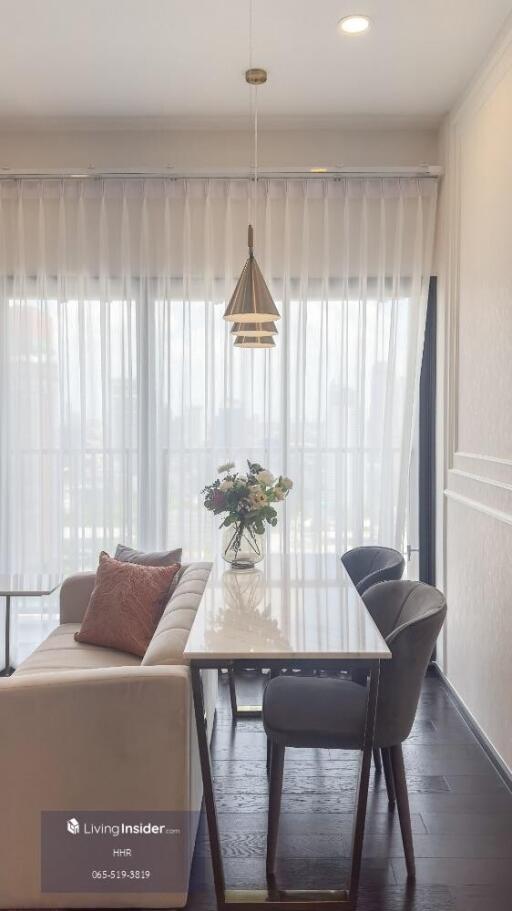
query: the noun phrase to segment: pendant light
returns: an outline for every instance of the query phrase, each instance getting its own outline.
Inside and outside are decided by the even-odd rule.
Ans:
[[[263,323],[234,323],[230,333],[233,335],[243,335],[246,337],[271,336],[277,334],[277,329],[274,322],[267,322]]]
[[[237,284],[224,314],[224,319],[233,322],[236,327],[231,331],[236,335],[235,347],[275,347],[272,335],[277,333],[274,323],[280,316],[254,255],[254,232],[252,224],[248,226],[248,246],[249,254]],[[253,220],[256,216],[258,168],[258,124],[257,87],[268,81],[265,69],[252,67],[252,0],[250,4],[250,67],[245,74],[246,82],[254,88],[254,162],[252,212]]]
[[[238,348],[260,348],[264,349],[266,348],[270,349],[275,347],[275,343],[272,336],[249,337],[242,335],[238,335],[235,340],[234,346]]]
[[[248,242],[249,254],[239,279],[224,315],[224,319],[237,323],[262,323],[276,320],[281,318],[266,284],[253,252],[253,227],[249,224],[248,233]]]

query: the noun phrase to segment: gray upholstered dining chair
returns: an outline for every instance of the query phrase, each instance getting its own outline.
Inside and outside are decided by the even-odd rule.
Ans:
[[[360,546],[347,551],[340,559],[361,596],[373,585],[381,582],[401,579],[405,566],[405,561],[403,555],[395,549],[378,545]],[[381,773],[383,764],[390,805],[394,804],[394,791],[385,755],[381,758],[379,750],[375,749],[373,755],[377,772]],[[367,676],[367,670],[356,666],[352,673],[352,681],[365,685]]]
[[[408,875],[414,878],[415,866],[407,786],[401,745],[408,736],[413,725],[423,678],[436,640],[446,616],[446,603],[443,595],[436,589],[423,583],[411,581],[391,581],[376,585],[365,595],[365,603],[373,617],[378,613],[380,628],[392,654],[391,659],[381,662],[374,745],[384,751],[393,777]],[[366,715],[367,688],[351,681],[329,677],[298,677],[279,676],[270,681],[265,690],[263,704],[263,721],[266,733],[272,744],[271,757],[267,849],[267,875],[271,877],[274,873],[286,747],[362,750]]]
[[[347,551],[341,558],[343,564],[360,595],[376,583],[401,579],[405,566],[404,556],[398,551],[390,547],[374,546],[360,546]]]

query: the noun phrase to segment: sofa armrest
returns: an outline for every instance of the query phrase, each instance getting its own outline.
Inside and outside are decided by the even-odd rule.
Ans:
[[[212,566],[210,562],[196,562],[183,565],[179,573],[178,579],[142,661],[142,666],[152,666],[188,664],[188,657],[184,655],[184,650],[198,609],[208,581]]]
[[[85,794],[91,807],[146,809],[171,802],[186,807],[187,793],[172,796],[173,778],[169,771],[179,759],[179,775],[185,774],[184,758],[189,739],[190,697],[189,673],[187,667],[116,667],[90,670],[36,673],[0,679],[0,728],[3,734],[0,766],[7,782],[17,778],[22,787],[40,788],[41,800],[52,804],[55,786],[60,790],[59,800],[65,806],[76,798],[83,804]],[[5,793],[0,794],[0,808]]]
[[[176,895],[168,896],[166,907],[178,907],[186,902],[186,881],[198,808],[190,806],[191,696],[188,668],[180,667],[118,668],[36,674],[0,679],[0,724],[3,736],[0,757],[0,779],[9,785],[0,789],[0,818],[8,822],[0,832],[0,849],[3,859],[0,875],[0,907],[44,907],[40,891],[40,850],[41,812],[50,810],[83,811],[175,811],[186,823],[183,861],[185,885],[176,888]],[[162,907],[163,897],[155,894],[153,907]],[[106,895],[101,905],[83,903],[81,907],[103,907],[108,900]]]
[[[60,623],[81,623],[90,599],[96,580],[96,574],[93,570],[92,572],[83,572],[74,574],[65,579],[60,590]]]

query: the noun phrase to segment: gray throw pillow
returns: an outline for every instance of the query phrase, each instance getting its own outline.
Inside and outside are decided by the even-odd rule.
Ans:
[[[169,566],[177,563],[181,565],[182,548],[178,548],[174,550],[166,552],[147,552],[139,551],[127,546],[119,544],[116,549],[114,557],[118,561],[148,566],[157,567]]]
[[[118,544],[113,558],[121,562],[153,567],[167,567],[176,564],[180,564],[180,568],[172,580],[166,600],[166,603],[173,593],[178,583],[182,570],[181,564],[182,552],[182,547],[166,552],[143,552],[122,544]]]

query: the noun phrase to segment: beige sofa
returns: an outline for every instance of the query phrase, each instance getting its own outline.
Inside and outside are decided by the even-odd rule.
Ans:
[[[181,811],[192,819],[184,863],[189,871],[202,795],[202,787],[189,677],[183,650],[209,575],[210,563],[184,565],[170,600],[144,658],[78,643],[74,639],[94,585],[95,573],[85,573],[69,577],[62,585],[60,599],[60,625],[9,678],[0,680],[0,908],[182,907],[187,901],[187,891],[159,893],[111,892],[44,893],[41,886],[41,812],[59,809],[78,814],[81,810]],[[217,672],[203,673],[208,731],[212,730],[216,700]]]

